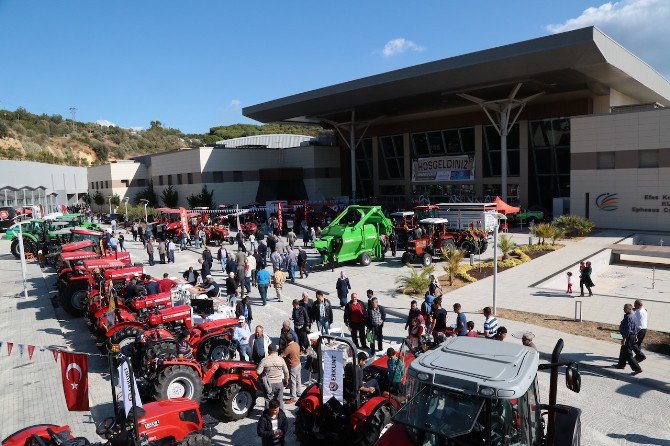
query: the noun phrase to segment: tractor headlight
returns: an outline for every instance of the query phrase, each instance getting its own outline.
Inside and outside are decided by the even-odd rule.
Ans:
[[[120,346],[117,344],[112,344],[111,347],[111,352],[114,353],[119,353],[120,351]]]

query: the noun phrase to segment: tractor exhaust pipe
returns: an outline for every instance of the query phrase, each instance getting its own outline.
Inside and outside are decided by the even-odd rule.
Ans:
[[[548,413],[547,428],[547,445],[554,446],[555,430],[554,410],[550,409],[556,406],[557,400],[558,371],[561,352],[564,346],[564,342],[562,338],[558,340],[552,353],[551,361],[549,399],[549,406],[550,408]]]

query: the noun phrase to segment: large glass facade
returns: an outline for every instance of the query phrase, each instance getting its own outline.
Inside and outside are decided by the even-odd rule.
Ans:
[[[414,133],[411,135],[412,153],[414,159],[422,157],[453,155],[474,155],[475,149],[475,138],[474,127],[437,131]]]
[[[570,118],[556,118],[529,122],[529,205],[542,207],[551,210],[553,197],[570,197]]]
[[[362,197],[370,197],[374,195],[373,182],[373,161],[372,138],[367,138],[359,141],[356,150],[356,162],[357,184],[357,196]]]
[[[496,129],[491,125],[484,127],[483,150],[483,160],[484,168],[483,173],[484,177],[501,177],[501,138]],[[520,147],[519,128],[518,124],[514,124],[507,137],[507,149],[508,163],[507,174],[511,177],[518,177],[520,174]]]
[[[404,179],[404,156],[403,135],[395,135],[393,136],[385,136],[379,138],[379,176],[381,180],[400,180]]]
[[[468,202],[475,201],[476,197],[474,184],[430,184],[428,185],[416,184],[412,186],[412,193],[413,199],[419,203],[460,202]]]

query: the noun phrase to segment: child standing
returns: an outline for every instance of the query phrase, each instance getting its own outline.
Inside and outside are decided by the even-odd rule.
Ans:
[[[572,294],[573,290],[572,291],[573,283],[573,276],[572,272],[567,272],[567,293]]]

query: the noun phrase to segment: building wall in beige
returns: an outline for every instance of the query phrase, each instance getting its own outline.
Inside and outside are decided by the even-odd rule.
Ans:
[[[92,195],[99,191],[105,197],[116,194],[123,200],[126,198],[133,199],[135,195],[145,188],[149,182],[149,175],[146,165],[138,162],[123,160],[88,168],[87,172],[89,193]]]
[[[662,109],[575,118],[571,119],[571,165],[571,212],[591,219],[600,227],[639,230],[667,230],[670,226],[670,109]]]

